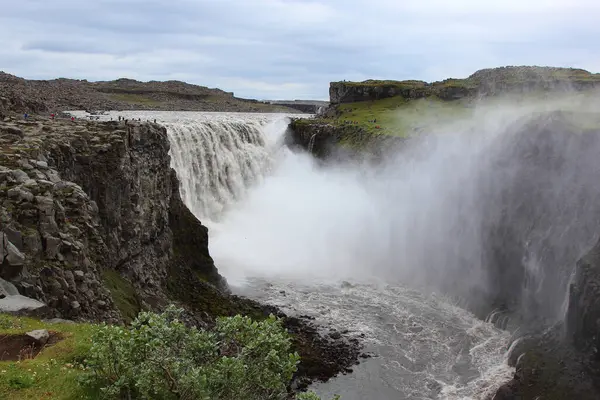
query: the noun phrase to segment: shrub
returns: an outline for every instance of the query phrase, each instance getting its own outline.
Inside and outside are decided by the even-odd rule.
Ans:
[[[104,398],[224,400],[243,399],[247,400],[286,399],[287,389],[300,359],[297,353],[291,353],[291,338],[283,327],[280,320],[272,316],[263,321],[254,321],[247,317],[237,316],[218,319],[215,328],[211,331],[188,328],[178,319],[182,311],[171,306],[163,313],[141,312],[128,328],[103,324],[95,332],[87,363],[91,372],[84,379],[84,384],[100,390]],[[309,393],[300,399],[310,400],[319,399]]]

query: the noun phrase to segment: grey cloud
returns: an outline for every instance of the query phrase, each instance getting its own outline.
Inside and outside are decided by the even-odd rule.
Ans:
[[[517,1],[437,0],[303,0],[101,0],[87,1],[65,0],[26,0],[3,6],[0,18],[0,37],[12,38],[0,50],[0,69],[31,78],[51,78],[57,75],[91,79],[112,79],[123,76],[139,79],[180,79],[212,87],[218,86],[244,97],[296,98],[300,96],[326,98],[329,80],[383,78],[437,80],[450,76],[463,77],[479,68],[510,64],[533,64],[575,65],[593,70],[600,69],[599,43],[594,39],[600,35],[600,29],[593,17],[600,9],[594,0]]]

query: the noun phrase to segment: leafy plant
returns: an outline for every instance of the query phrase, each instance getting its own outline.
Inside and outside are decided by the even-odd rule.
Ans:
[[[99,389],[104,398],[179,399],[233,400],[286,399],[287,389],[300,359],[297,353],[291,353],[291,341],[280,320],[272,316],[262,321],[254,321],[248,317],[239,316],[219,318],[214,329],[210,331],[187,327],[179,320],[182,310],[171,306],[162,314],[142,311],[128,328],[102,324],[92,336],[93,343],[87,361],[87,366],[91,372],[83,377],[83,384]],[[313,394],[302,394],[299,398],[307,400],[319,399]]]

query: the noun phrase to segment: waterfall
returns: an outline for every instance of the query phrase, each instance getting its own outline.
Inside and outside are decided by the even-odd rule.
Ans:
[[[311,155],[313,153],[313,149],[316,136],[316,133],[312,135],[309,141],[308,147],[308,151]]]
[[[250,186],[260,181],[269,164],[270,156],[264,132],[267,121],[258,119],[234,120],[188,120],[167,124],[171,147],[172,165],[176,171],[180,181],[180,192],[183,200],[197,217],[216,221],[228,207],[242,198]]]

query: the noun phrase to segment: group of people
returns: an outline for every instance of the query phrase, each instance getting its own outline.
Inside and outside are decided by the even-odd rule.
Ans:
[[[128,120],[123,117],[119,116],[117,121],[123,121],[127,124]],[[26,111],[23,116],[24,120],[28,120],[30,116]],[[94,118],[99,121],[100,117],[98,116],[94,116],[90,115],[89,117],[92,121]],[[51,120],[55,120],[56,116],[56,114],[51,112],[50,117]],[[70,118],[72,122],[75,122],[75,118],[76,117],[72,116]],[[154,119],[154,123],[158,123],[156,119]],[[141,118],[136,119],[141,122]],[[146,121],[150,122],[150,119]],[[113,120],[111,116],[111,121]]]

